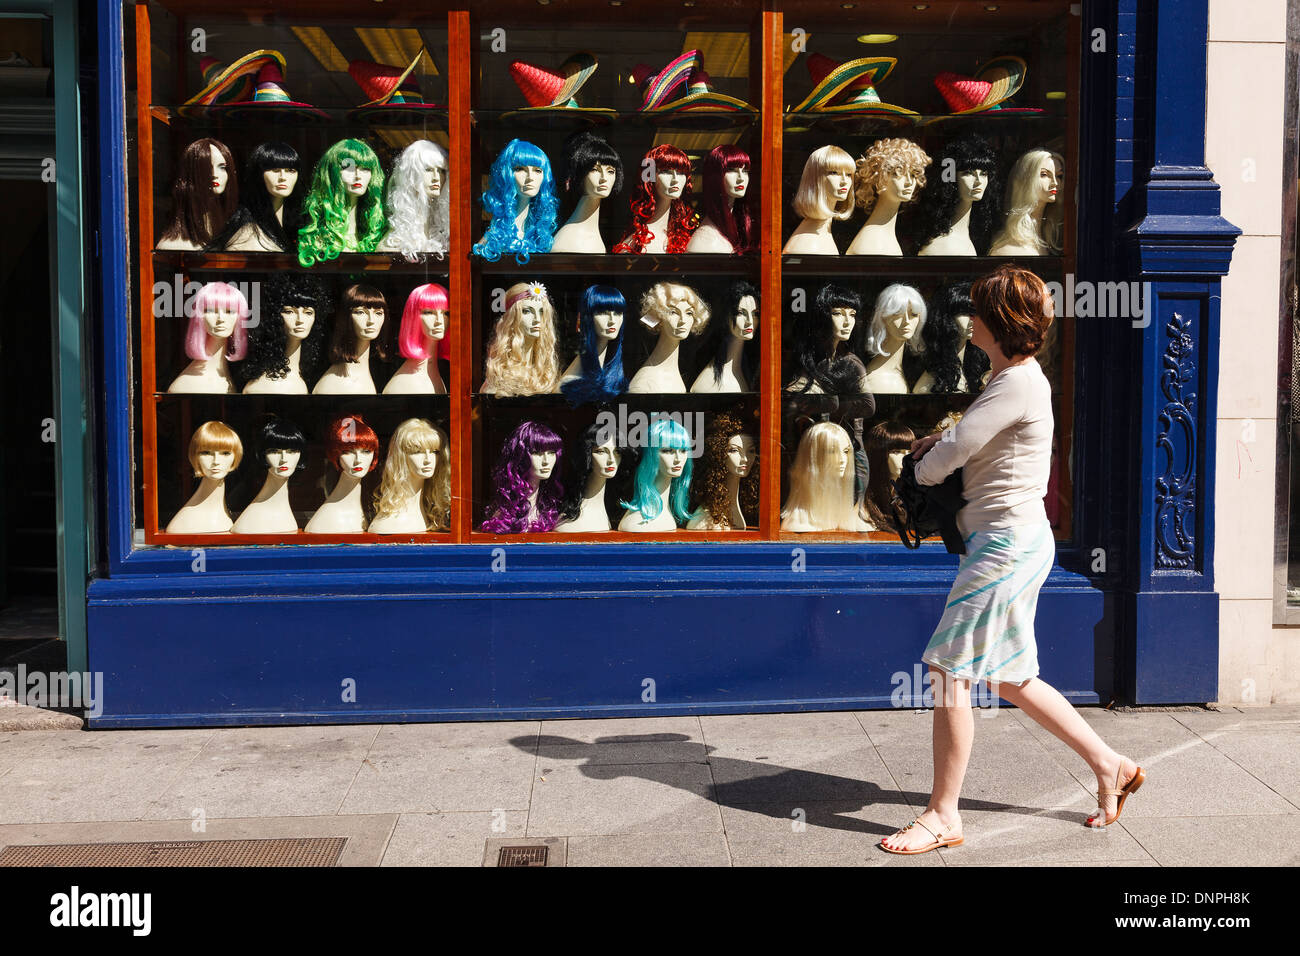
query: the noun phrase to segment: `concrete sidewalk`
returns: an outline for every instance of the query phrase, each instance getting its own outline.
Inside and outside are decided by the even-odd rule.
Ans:
[[[1081,711],[1111,745],[1142,763],[1149,781],[1126,806],[1121,823],[1100,832],[1083,826],[1096,782],[1080,759],[1022,714],[1007,707],[976,717],[976,741],[962,802],[966,845],[913,858],[886,855],[873,845],[922,810],[930,787],[930,714],[910,711],[320,727],[89,732],[55,730],[0,733],[0,848],[7,844],[348,836],[343,865],[482,865],[487,841],[510,837],[560,837],[570,865],[788,865],[955,866],[975,864],[1158,865],[1294,865],[1300,861],[1300,706],[1249,709],[1112,712],[1085,707]]]

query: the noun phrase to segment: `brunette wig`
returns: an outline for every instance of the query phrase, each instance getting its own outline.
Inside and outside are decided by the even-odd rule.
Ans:
[[[159,241],[179,240],[201,248],[205,248],[235,212],[239,201],[239,189],[233,156],[226,145],[213,138],[203,138],[191,143],[181,155],[173,188],[173,219]],[[215,147],[226,165],[228,178],[225,190],[219,195],[213,193],[211,185],[213,170],[211,151]]]
[[[865,319],[860,296],[854,290],[828,283],[817,292],[812,313],[794,313],[794,320],[789,324],[796,374],[789,379],[802,379],[800,386],[791,390],[807,393],[815,383],[825,394],[842,395],[860,395],[865,366],[859,356],[863,347]],[[853,309],[857,314],[850,337],[837,353],[832,311],[837,308]],[[874,406],[865,416],[874,413]]]
[[[701,350],[710,357],[704,371],[712,370],[715,382],[720,379],[726,362],[733,328],[740,303],[745,297],[753,297],[756,307],[761,304],[758,288],[746,280],[737,280],[729,285],[726,292],[722,311],[713,321],[709,338]],[[740,370],[749,391],[758,391],[760,371],[759,359],[761,346],[756,315],[755,336],[741,347]]]
[[[305,382],[314,382],[322,363],[327,321],[332,305],[328,285],[320,278],[311,274],[282,272],[272,276],[265,286],[265,296],[261,319],[250,331],[247,360],[239,366],[244,385],[264,375],[272,379],[283,379],[289,372],[287,353],[288,337],[280,314],[286,307],[309,307],[315,309],[316,317],[311,330],[300,346],[300,372]]]
[[[378,462],[379,443],[378,436],[359,414],[343,415],[332,421],[326,429],[326,458],[336,471],[340,469],[339,459],[342,454],[352,449],[358,448],[368,450],[374,455],[369,471],[373,471]]]
[[[890,453],[901,451],[909,452],[916,437],[914,431],[909,427],[896,421],[883,421],[874,425],[868,432],[864,441],[869,465],[869,482],[865,498],[866,510],[872,523],[880,530],[895,530],[896,526],[890,505],[894,493],[888,460]]]
[[[950,232],[960,200],[960,186],[956,179],[961,173],[978,170],[987,174],[988,182],[983,198],[972,204],[969,225],[970,237],[979,255],[988,248],[996,223],[1000,203],[996,188],[997,158],[989,141],[977,135],[971,135],[949,142],[934,161],[939,174],[928,189],[922,190],[910,219],[915,222],[915,235],[918,250]],[[950,182],[947,178],[950,170],[955,176]]]
[[[734,200],[726,194],[724,176],[727,171],[751,168],[751,159],[746,151],[732,144],[721,144],[705,155],[702,162],[703,213],[729,242],[736,254],[745,254],[754,251],[757,245],[756,222],[752,214],[748,189],[745,196]]]
[[[593,423],[584,430],[579,440],[580,455],[569,457],[567,490],[560,509],[560,521],[574,521],[579,517],[587,483],[592,471],[592,457],[596,449],[606,442],[601,439],[608,439],[599,423]],[[614,443],[621,456],[623,449],[618,447],[616,434]]]
[[[239,192],[242,202],[223,228],[207,246],[205,251],[220,251],[225,249],[241,230],[248,228],[259,230],[273,246],[265,251],[296,252],[298,223],[301,212],[301,170],[299,154],[292,146],[282,142],[270,142],[258,145],[247,158],[243,174],[243,184]],[[275,213],[263,177],[267,171],[289,168],[300,173],[299,181],[286,199],[282,210],[283,226]]]
[[[329,359],[331,363],[356,362],[363,349],[357,337],[350,313],[356,308],[380,308],[385,310],[385,321],[379,335],[371,344],[371,353],[383,361],[389,357],[383,342],[389,337],[385,331],[390,326],[385,298],[381,291],[371,286],[356,284],[347,288],[341,296],[334,318],[329,345]]]
[[[552,531],[560,518],[560,507],[564,497],[564,489],[558,477],[563,451],[561,438],[544,424],[524,420],[503,444],[501,455],[492,471],[493,490],[480,531],[499,534]],[[540,483],[535,504],[536,515],[529,519],[531,487],[529,479],[531,471],[531,454],[550,450],[556,454],[555,466],[550,477]]]
[[[703,508],[713,526],[726,525],[729,520],[731,502],[728,496],[728,479],[730,475],[726,461],[730,440],[741,434],[753,435],[756,429],[747,428],[741,417],[733,412],[723,412],[714,416],[704,442],[704,451],[689,491],[699,510]],[[746,522],[751,525],[757,522],[760,483],[758,472],[758,458],[756,450],[749,474],[739,481],[739,504]]]
[[[920,330],[925,346],[922,354],[925,368],[933,379],[930,394],[948,394],[958,392],[963,374],[966,382],[966,391],[973,393],[980,391],[980,382],[991,364],[987,354],[966,337],[955,322],[959,315],[973,316],[976,312],[970,296],[970,286],[966,283],[958,283],[941,288],[934,300],[927,320]],[[965,352],[960,363],[957,356],[964,346]]]
[[[681,196],[671,202],[665,252],[671,254],[684,253],[692,233],[698,227],[699,217],[686,198],[692,187],[690,159],[684,151],[670,144],[661,144],[648,152],[643,162],[648,161],[655,174],[649,181],[642,180],[634,190],[630,203],[632,222],[630,231],[612,250],[619,254],[641,254],[654,237],[647,224],[653,215],[657,203],[656,186],[657,173],[662,170],[681,172],[687,176]]]

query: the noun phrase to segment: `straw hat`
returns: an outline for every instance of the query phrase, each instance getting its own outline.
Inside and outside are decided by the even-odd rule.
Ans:
[[[421,122],[433,115],[432,111],[443,109],[439,104],[426,102],[412,73],[426,51],[422,46],[405,70],[370,61],[354,60],[349,63],[348,73],[361,88],[368,101],[350,112],[351,116],[369,121],[386,121]]]
[[[632,70],[632,79],[640,88],[644,100],[638,111],[644,115],[659,116],[683,112],[700,113],[730,113],[754,110],[751,105],[734,97],[714,91],[709,82],[710,78],[703,68],[702,58],[699,50],[691,50],[680,55],[655,74],[647,64],[639,64]],[[684,91],[684,95],[673,98],[678,91]]]
[[[1022,87],[1027,69],[1025,61],[1017,56],[1006,55],[994,58],[977,70],[974,77],[967,77],[951,72],[942,72],[935,77],[934,82],[954,115],[962,115],[995,111],[1017,113],[1040,113],[1040,108],[1009,108],[1000,105],[1014,96]]]
[[[856,59],[841,63],[820,54],[811,54],[806,62],[815,86],[803,101],[790,112],[797,113],[866,115],[917,116],[915,111],[882,101],[874,87],[891,73],[898,60],[888,57],[872,57]]]
[[[286,64],[284,55],[276,50],[257,50],[242,57],[225,67],[215,58],[205,57],[199,61],[204,80],[204,87],[200,92],[180,106],[179,111],[183,116],[198,108],[214,106],[249,99],[254,90],[254,80],[265,65],[278,65],[282,80]]]
[[[528,107],[506,113],[501,119],[523,119],[577,117],[581,114],[584,119],[606,121],[616,115],[614,110],[607,108],[579,106],[575,96],[598,68],[598,60],[592,53],[583,51],[574,54],[565,61],[557,72],[519,60],[513,61],[509,67],[512,78],[528,102]]]
[[[257,85],[251,100],[228,103],[214,106],[214,110],[220,109],[223,116],[244,119],[270,116],[292,115],[304,118],[319,119],[328,119],[328,114],[307,103],[293,101],[281,85],[284,79],[280,66],[274,62],[267,62],[257,74]]]

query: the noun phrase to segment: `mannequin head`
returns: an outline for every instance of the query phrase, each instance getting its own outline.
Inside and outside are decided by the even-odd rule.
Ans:
[[[487,516],[479,530],[498,534],[551,531],[558,522],[564,491],[559,479],[562,442],[558,435],[544,424],[524,420],[503,443],[501,455],[492,471],[493,494],[487,509]],[[536,458],[548,458],[551,463],[548,475],[540,480],[535,478]],[[535,513],[530,519],[530,498],[536,490]]]
[[[303,223],[299,231],[298,261],[307,268],[318,261],[335,259],[344,251],[373,252],[384,235],[385,227],[382,201],[385,179],[378,157],[368,144],[358,139],[344,139],[330,146],[317,162],[304,204]],[[349,213],[355,204],[355,234],[349,230]]]
[[[231,152],[223,143],[211,138],[202,138],[188,145],[178,161],[176,178],[173,185],[173,219],[161,239],[186,242],[200,248],[206,247],[236,211],[239,199],[238,181],[234,178],[235,164]]]
[[[865,504],[872,523],[882,530],[894,529],[895,525],[890,505],[893,495],[892,481],[901,473],[902,458],[909,450],[916,437],[912,429],[898,421],[882,421],[874,425],[868,432],[864,440],[870,475]]]
[[[971,285],[971,298],[974,308],[972,342],[987,352],[999,348],[1008,359],[1038,353],[1054,320],[1054,301],[1044,282],[1034,272],[1006,263]]]
[[[668,496],[669,506],[677,525],[684,525],[689,518],[689,492],[694,464],[689,456],[692,445],[689,433],[681,424],[669,418],[656,418],[650,426],[647,445],[643,450],[633,478],[633,493],[630,501],[620,502],[623,507],[640,513],[646,521],[656,518],[662,509],[662,497],[655,483],[664,475],[670,478]]]
[[[740,415],[732,412],[724,412],[713,416],[704,444],[704,451],[691,488],[693,500],[708,513],[711,523],[722,524],[729,520],[731,503],[728,492],[728,484],[732,476],[739,476],[739,499],[741,510],[747,522],[756,521],[759,501],[759,483],[757,447],[751,430],[747,430]]]
[[[400,423],[390,439],[380,486],[374,495],[375,518],[399,515],[409,502],[413,483],[420,486],[421,511],[428,531],[446,530],[449,526],[450,502],[450,461],[447,437],[441,430],[425,419],[412,418]]]
[[[544,285],[538,282],[513,284],[506,292],[505,311],[497,321],[487,358],[484,388],[498,395],[522,395],[545,394],[553,391],[559,378],[553,305]]]
[[[819,422],[808,429],[801,438],[789,474],[789,492],[782,513],[783,527],[820,531],[841,530],[858,530],[859,523],[854,506],[854,489],[855,473],[851,440],[848,434],[840,425],[830,422]]]
[[[626,391],[627,379],[623,367],[623,342],[626,325],[626,304],[623,294],[612,286],[594,285],[585,289],[579,311],[579,329],[582,339],[580,358],[580,378],[562,384],[562,391],[571,404],[610,399]],[[617,330],[612,340],[607,333],[612,326]],[[603,367],[599,358],[603,352],[605,359]]]
[[[563,148],[563,188],[566,206],[570,211],[586,196],[602,201],[621,192],[624,180],[624,171],[620,156],[606,140],[586,130],[579,130],[566,139]]]
[[[385,248],[397,249],[408,261],[419,261],[424,253],[446,253],[449,240],[449,190],[447,181],[448,161],[445,150],[429,140],[417,140],[405,148],[398,157],[388,180],[385,196],[385,208],[387,215],[387,232],[384,238]]]
[[[288,347],[291,339],[301,342],[299,368],[304,380],[311,381],[318,370],[323,352],[328,318],[332,305],[327,285],[321,278],[309,274],[280,272],[273,275],[264,285],[262,318],[249,332],[248,357],[239,367],[246,382],[264,375],[276,379],[283,379],[289,372]]]
[[[306,449],[306,436],[296,424],[275,416],[270,416],[258,431],[256,443],[259,464],[272,476],[286,479],[305,469],[306,465],[302,458]]]
[[[359,481],[376,466],[379,447],[378,435],[358,415],[345,415],[332,421],[326,431],[326,458],[337,471]]]
[[[418,286],[409,294],[402,315],[399,336],[399,351],[403,358],[423,361],[434,357],[436,346],[430,346],[430,340],[443,340],[446,336],[450,322],[448,291],[440,285],[431,283]]]
[[[933,378],[931,393],[944,394],[956,392],[964,373],[967,392],[979,391],[979,384],[990,363],[988,355],[970,341],[973,330],[974,307],[970,295],[970,286],[965,283],[955,283],[941,288],[936,294],[927,319],[921,330],[926,368]],[[965,353],[958,361],[964,347]]]
[[[650,150],[644,158],[640,168],[653,170],[654,174],[648,182],[643,179],[633,188],[630,203],[632,218],[630,230],[614,249],[615,253],[641,254],[652,237],[648,224],[661,200],[670,202],[665,252],[671,254],[685,252],[691,235],[698,224],[698,216],[687,198],[692,191],[690,159],[684,151],[670,144],[661,144]]]
[[[238,435],[225,423],[218,421],[208,421],[199,426],[192,435],[188,450],[188,460],[194,470],[194,476],[215,480],[223,480],[238,467],[242,459],[243,449]]]
[[[912,141],[900,138],[888,138],[874,142],[857,162],[854,179],[854,193],[856,205],[870,215],[881,198],[897,207],[914,200],[926,184],[925,169],[931,162],[930,157]]]
[[[804,219],[817,220],[848,220],[854,209],[853,183],[855,164],[850,154],[837,146],[826,145],[813,152],[806,161],[793,205],[795,213]]]
[[[367,347],[382,361],[388,358],[382,333],[386,322],[386,301],[382,292],[373,287],[357,284],[347,288],[342,295],[335,315],[331,333],[329,356],[331,363],[356,362]]]
[[[744,343],[741,354],[740,369],[749,388],[756,391],[758,386],[760,341],[758,333],[759,309],[759,293],[757,287],[745,280],[738,280],[728,286],[724,299],[720,319],[713,322],[710,343],[705,349],[717,381],[721,379],[732,342],[740,338]]]
[[[885,288],[877,297],[866,342],[867,351],[874,355],[892,354],[900,342],[917,353],[924,351],[924,338],[917,333],[922,332],[926,321],[927,311],[924,299],[915,288],[900,284],[893,284]]]
[[[691,287],[670,282],[658,282],[644,293],[641,300],[641,315],[655,321],[654,333],[661,338],[670,337],[680,343],[690,336],[700,334],[706,328],[710,318],[710,311],[707,303]]]
[[[482,238],[473,248],[472,253],[490,261],[496,261],[506,254],[513,254],[519,263],[527,263],[530,253],[544,253],[550,251],[557,223],[558,202],[549,159],[539,146],[514,138],[496,158],[491,167],[488,187],[481,197],[483,209],[490,216],[490,222]],[[526,199],[528,208],[523,237],[519,235],[515,223],[520,199]],[[530,184],[521,191],[521,178]]]
[[[744,254],[752,251],[756,242],[754,218],[751,211],[750,194],[750,179],[751,159],[746,151],[735,145],[725,144],[716,147],[703,158],[703,186],[702,203],[705,216],[714,224],[732,246],[735,253]]]
[[[858,394],[865,369],[859,356],[862,350],[865,323],[860,295],[850,288],[827,283],[818,291],[811,313],[795,313],[789,325],[789,351],[793,351],[796,361],[796,371],[789,379],[802,378],[802,384],[797,390],[807,392],[814,383],[825,393],[835,395]]]
[[[295,251],[302,191],[297,188],[300,175],[300,158],[294,147],[282,142],[261,143],[250,153],[243,171],[242,203],[206,247],[205,251],[224,250],[237,233],[247,227],[255,227],[278,251]],[[282,208],[281,216],[276,215],[276,208]]]
[[[579,517],[588,481],[595,474],[608,481],[616,476],[621,465],[624,451],[617,444],[616,436],[602,434],[603,430],[598,423],[593,423],[584,430],[573,454],[567,458],[569,469],[566,485],[568,489],[561,511],[561,520],[572,521]]]
[[[248,350],[248,339],[246,325],[251,315],[245,296],[235,286],[218,282],[205,284],[191,300],[189,311],[190,315],[185,342],[185,352],[190,359],[198,361],[209,358],[208,341],[213,337],[226,340],[225,355],[228,361],[237,361],[244,358]]]
[[[1008,244],[1036,249],[1040,255],[1059,254],[1062,249],[1063,227],[1063,186],[1064,160],[1059,154],[1043,149],[1033,149],[1021,156],[1013,166],[1008,177],[1004,208],[1006,216],[1005,224],[993,241],[993,246]]]
[[[971,135],[952,141],[945,145],[935,161],[935,167],[939,173],[920,194],[915,214],[918,248],[923,248],[935,239],[950,231],[959,210],[967,200],[971,203],[969,229],[970,237],[978,252],[986,249],[991,238],[999,206],[997,184],[994,179],[998,165],[996,155],[990,143],[981,136]],[[949,182],[943,172],[949,169],[955,170],[955,179]]]

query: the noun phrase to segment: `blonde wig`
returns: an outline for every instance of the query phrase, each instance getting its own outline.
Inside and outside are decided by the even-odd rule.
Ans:
[[[223,422],[217,421],[206,421],[193,432],[188,450],[188,458],[196,477],[202,475],[198,465],[198,456],[202,451],[233,452],[231,472],[238,468],[242,460],[243,450],[242,443],[236,432]]]
[[[1006,245],[1025,246],[1035,249],[1039,255],[1058,254],[1062,251],[1064,207],[1064,197],[1061,182],[1065,167],[1062,155],[1044,149],[1033,149],[1021,156],[1013,166],[1008,178],[1004,208],[1006,219],[1002,228],[993,238],[990,250]],[[1042,162],[1050,157],[1057,169],[1058,193],[1056,201],[1046,205],[1040,225],[1034,214],[1037,206],[1037,183]]]
[[[447,530],[449,526],[450,498],[450,462],[447,436],[442,431],[425,419],[412,418],[402,422],[391,436],[380,486],[374,496],[375,518],[397,516],[408,503],[411,473],[409,455],[429,450],[437,455],[434,475],[422,484],[421,507],[427,531]]]
[[[899,171],[908,171],[916,178],[916,189],[913,194],[914,201],[926,184],[925,169],[931,162],[931,157],[912,141],[901,138],[886,138],[873,143],[856,163],[853,193],[856,204],[870,216],[880,191],[884,188],[887,177]]]
[[[843,530],[848,531],[865,531],[865,526],[857,514],[854,501],[855,473],[852,442],[848,433],[840,425],[830,422],[820,422],[808,429],[801,438],[789,475],[789,492],[782,513],[781,530],[797,532]],[[850,457],[843,477],[837,474],[844,447],[849,449]]]
[[[826,179],[828,174],[835,172],[852,175],[855,168],[853,158],[849,153],[834,145],[826,145],[813,152],[806,161],[798,189],[792,204],[796,214],[805,219],[818,220],[846,220],[852,215],[854,204],[852,191],[843,201],[831,195]]]
[[[703,332],[707,325],[711,314],[707,302],[693,289],[688,286],[669,282],[659,282],[646,291],[641,298],[641,314],[657,320],[655,331],[656,335],[663,323],[671,319],[671,305],[684,298],[696,314],[690,334],[697,335]]]
[[[517,283],[508,289],[506,295],[506,311],[497,321],[487,358],[485,378],[482,391],[500,396],[516,396],[555,393],[560,375],[556,350],[555,311],[544,286],[539,283]],[[528,338],[522,322],[524,304],[534,300],[542,302],[542,331],[530,353],[523,347]]]

